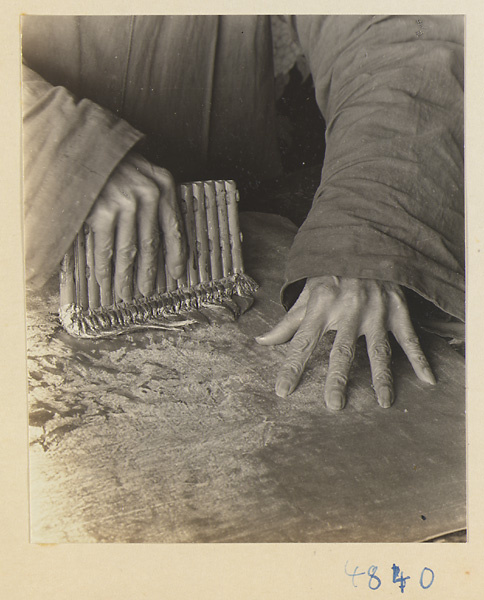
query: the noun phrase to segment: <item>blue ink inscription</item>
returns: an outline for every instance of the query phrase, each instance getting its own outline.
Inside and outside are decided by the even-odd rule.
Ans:
[[[407,580],[410,579],[410,576],[404,577],[403,571],[401,572],[401,576],[399,577],[400,572],[400,568],[394,564],[393,564],[392,568],[393,574],[393,583],[399,583],[399,586],[402,594],[404,592]]]
[[[376,574],[378,567],[374,565],[372,565],[368,570],[369,579],[368,584],[369,588],[373,590],[377,590],[381,585],[381,580]],[[374,582],[372,585],[372,581],[376,581],[376,585]]]
[[[349,574],[347,570],[348,560],[345,565],[345,574],[352,577],[352,581],[353,587],[358,587],[355,582],[355,578],[356,576],[365,575],[365,573],[364,571],[357,573],[358,567],[359,566],[356,566],[354,572]]]
[[[384,582],[383,575],[377,575],[379,565],[371,565],[367,571],[361,570],[358,565],[352,570],[348,568],[349,561],[345,562],[345,572],[346,576],[351,577],[352,586],[357,589],[357,578],[366,575],[368,576],[367,586],[373,591],[378,590]],[[409,575],[405,576],[403,571],[394,562],[391,568],[392,576],[392,583],[398,585],[402,594],[405,592],[407,584],[412,578]],[[435,578],[435,573],[430,567],[424,567],[421,572],[419,582],[420,586],[423,590],[427,590],[433,585]]]
[[[432,585],[434,581],[435,575],[433,570],[425,566],[421,573],[420,580],[420,584],[422,588],[426,590],[427,589]],[[424,581],[424,574],[427,570],[427,572],[430,575],[426,575],[425,579],[428,579],[430,576],[430,581],[425,586]]]

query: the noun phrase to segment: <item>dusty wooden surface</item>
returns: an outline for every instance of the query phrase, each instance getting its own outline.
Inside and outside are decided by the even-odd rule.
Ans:
[[[465,527],[465,415],[463,358],[435,335],[422,340],[439,382],[434,388],[418,382],[401,352],[395,350],[394,369],[397,401],[389,411],[378,407],[369,384],[369,362],[361,344],[351,376],[347,408],[337,413],[325,409],[322,394],[332,336],[320,344],[297,391],[286,399],[277,398],[273,391],[275,372],[284,359],[285,347],[265,348],[257,345],[252,338],[277,322],[284,312],[278,301],[284,262],[294,231],[287,221],[274,216],[249,215],[242,218],[246,269],[261,285],[254,307],[236,323],[227,321],[181,333],[137,332],[116,340],[73,340],[59,328],[54,315],[58,301],[55,283],[41,295],[28,297],[28,350],[30,421],[31,530],[33,542],[394,542],[421,540]]]

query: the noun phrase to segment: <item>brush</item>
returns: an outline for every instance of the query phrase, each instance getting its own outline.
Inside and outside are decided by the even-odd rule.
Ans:
[[[83,224],[71,247],[62,260],[60,274],[60,320],[67,332],[75,337],[90,338],[106,337],[145,328],[174,329],[208,321],[200,309],[222,307],[228,308],[236,316],[250,307],[258,284],[244,272],[242,252],[242,235],[239,228],[238,209],[239,193],[233,180],[212,180],[186,183],[176,188],[185,227],[188,250],[186,273],[178,280],[172,279],[166,268],[162,242],[159,247],[155,292],[149,296],[143,296],[136,286],[136,277],[133,277],[133,299],[129,302],[119,301],[115,297],[101,298],[101,291],[95,277],[94,260],[94,234],[87,222]]]

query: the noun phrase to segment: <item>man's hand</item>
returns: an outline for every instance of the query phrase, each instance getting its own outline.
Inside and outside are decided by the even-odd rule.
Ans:
[[[113,172],[93,206],[87,220],[94,233],[94,259],[96,279],[101,289],[101,304],[106,305],[112,303],[112,258],[114,254],[114,289],[116,297],[125,301],[131,300],[134,257],[138,255],[136,284],[143,295],[149,296],[154,290],[161,230],[166,252],[165,261],[170,274],[175,280],[182,276],[186,262],[186,248],[181,216],[176,198],[174,181],[169,172],[152,164],[138,154],[129,153]]]
[[[338,411],[345,406],[345,395],[349,371],[354,355],[356,341],[361,335],[365,335],[371,367],[373,386],[380,406],[387,408],[391,406],[394,397],[391,367],[391,351],[387,333],[391,331],[409,359],[418,378],[430,384],[435,384],[436,380],[422,351],[410,319],[405,298],[400,287],[391,283],[360,279],[351,279],[326,276],[307,279],[305,287],[297,301],[287,314],[270,332],[256,338],[258,344],[269,345],[280,344],[291,340],[285,364],[278,374],[276,382],[276,394],[284,398],[296,388],[309,358],[321,337],[329,330],[337,331],[330,357],[324,395],[327,407]]]

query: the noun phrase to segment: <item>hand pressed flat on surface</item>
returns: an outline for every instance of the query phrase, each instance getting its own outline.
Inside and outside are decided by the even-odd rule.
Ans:
[[[391,350],[388,338],[388,330],[392,333],[405,352],[418,378],[433,385],[436,381],[421,347],[411,321],[402,289],[396,284],[371,280],[324,276],[309,279],[297,301],[280,322],[269,332],[256,338],[257,343],[264,345],[274,345],[290,341],[288,353],[284,364],[277,376],[275,388],[278,396],[285,397],[294,391],[298,384],[306,364],[320,339],[329,330],[337,331],[330,357],[324,393],[327,408],[338,410],[344,407],[349,372],[354,356],[356,340],[365,335],[371,369],[373,385],[379,405],[387,409],[394,401],[393,381],[391,369]]]
[[[102,304],[108,304],[112,296],[111,281],[114,255],[114,289],[116,296],[125,301],[131,301],[134,260],[138,256],[136,283],[142,294],[146,296],[152,293],[155,285],[160,238],[160,232],[163,240],[167,268],[172,278],[177,279],[184,273],[186,261],[186,246],[180,211],[176,198],[175,183],[169,172],[151,163],[138,154],[129,153],[112,174],[95,203],[87,219],[94,233],[94,259],[96,280],[100,286]]]

